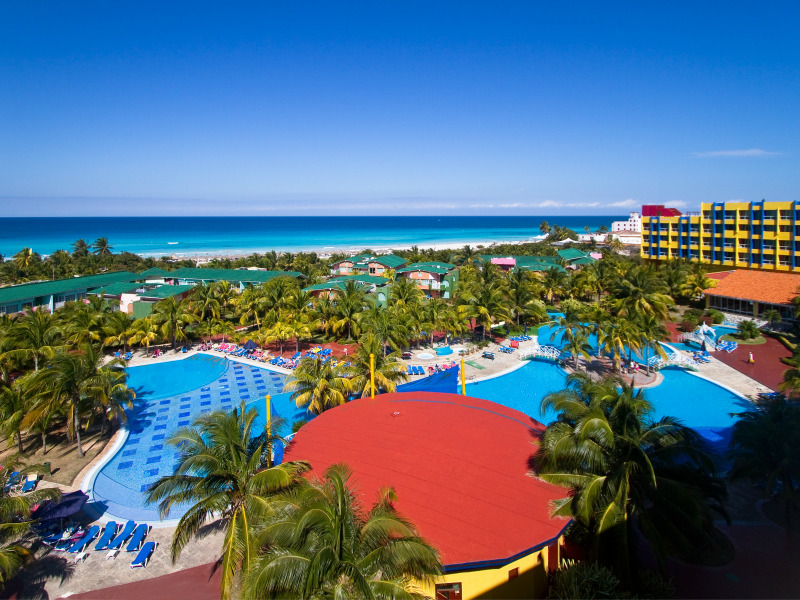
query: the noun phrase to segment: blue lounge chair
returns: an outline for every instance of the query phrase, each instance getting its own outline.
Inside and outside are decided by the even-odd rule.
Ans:
[[[86,533],[85,535],[71,545],[66,551],[70,553],[79,553],[84,551],[88,545],[96,536],[100,532],[100,527],[97,525],[93,525]]]
[[[21,493],[27,493],[31,492],[35,490],[38,484],[38,477],[31,480],[26,480],[22,486]]]
[[[102,535],[95,546],[95,550],[99,551],[108,549],[108,546],[112,540],[116,535],[118,528],[118,524],[114,521],[109,521],[106,525]]]
[[[290,360],[295,360],[299,358],[300,357],[302,353],[300,352],[296,352],[291,358]]]
[[[407,366],[407,374],[410,376],[415,374],[415,372],[411,366]]]
[[[128,520],[124,526],[121,532],[116,535],[106,548],[109,550],[119,550],[122,546],[125,541],[129,537],[136,527],[136,523],[132,520]]]
[[[417,375],[424,375],[424,370],[421,366],[418,366],[414,367],[416,376]]]
[[[146,568],[148,562],[155,550],[158,544],[155,542],[147,542],[142,547],[130,565],[131,568],[140,568],[138,567]]]
[[[124,357],[124,360],[127,361],[131,360],[132,356],[132,354],[131,352],[127,352]]]
[[[131,538],[125,550],[127,552],[135,552],[140,549],[149,530],[149,526],[145,524],[139,524],[135,529]]]

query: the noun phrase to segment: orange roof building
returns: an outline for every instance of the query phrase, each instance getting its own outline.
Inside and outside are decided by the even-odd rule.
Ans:
[[[545,482],[531,474],[530,461],[544,426],[524,413],[489,401],[452,394],[422,392],[383,394],[373,400],[364,397],[323,413],[300,429],[283,456],[287,460],[308,460],[313,466],[313,473],[320,475],[332,464],[343,463],[352,468],[354,488],[364,506],[370,506],[383,486],[393,486],[397,493],[396,508],[418,528],[419,533],[440,551],[445,573],[434,588],[424,590],[436,599],[467,600],[474,598],[532,598],[546,595],[547,571],[558,567],[567,519],[551,517],[552,502],[569,494],[567,490]]]
[[[734,270],[718,280],[716,286],[705,290],[706,304],[707,308],[712,308],[728,312],[751,315],[756,318],[768,310],[774,309],[779,311],[784,320],[795,320],[795,309],[791,302],[800,294],[800,274],[779,273],[753,270]]]

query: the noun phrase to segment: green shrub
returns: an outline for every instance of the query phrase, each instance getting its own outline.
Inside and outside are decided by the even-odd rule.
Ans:
[[[617,590],[620,582],[611,570],[597,563],[579,562],[567,559],[562,561],[558,569],[551,574],[548,598],[569,600],[576,599],[614,598],[621,596]]]
[[[724,314],[720,311],[714,309],[710,309],[706,311],[707,316],[711,318],[713,324],[722,324],[724,321]]]
[[[299,429],[307,423],[307,419],[301,419],[294,421],[292,425],[292,433],[296,433]]]
[[[753,339],[759,337],[760,332],[755,322],[751,320],[744,320],[739,323],[737,331],[739,337],[743,340],[748,340]]]
[[[684,315],[684,319],[688,319],[693,318],[698,323],[703,314],[703,310],[692,308],[685,311]]]

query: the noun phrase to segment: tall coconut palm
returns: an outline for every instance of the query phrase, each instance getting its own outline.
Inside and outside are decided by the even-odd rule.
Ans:
[[[539,230],[542,235],[548,235],[551,231],[552,229],[550,225],[547,221],[542,221],[539,226]]]
[[[171,557],[173,562],[177,560],[186,544],[197,535],[206,522],[220,517],[225,533],[219,561],[222,572],[221,597],[225,600],[229,599],[238,574],[250,569],[255,557],[254,536],[273,515],[270,497],[297,484],[299,475],[310,467],[306,462],[292,462],[266,468],[263,455],[263,445],[255,446],[251,443],[254,437],[253,426],[258,413],[253,409],[247,410],[243,402],[238,409],[231,412],[220,410],[196,417],[191,426],[179,429],[166,441],[175,448],[180,452],[173,474],[164,476],[150,486],[146,494],[147,502],[158,503],[162,517],[167,517],[174,505],[193,504],[179,520],[172,538]]]
[[[394,507],[396,496],[392,489],[382,489],[375,504],[367,511],[362,509],[350,484],[351,473],[345,465],[333,465],[326,470],[321,481],[300,487],[279,504],[282,508],[256,539],[259,555],[245,575],[244,596],[255,598],[393,598],[420,599],[425,597],[417,586],[421,584],[431,586],[443,570],[437,551],[418,534],[412,523],[401,516]]]
[[[189,307],[195,314],[199,322],[204,322],[220,318],[221,308],[216,284],[208,283],[201,283],[193,288],[188,299]]]
[[[689,554],[704,544],[714,544],[713,510],[723,513],[724,485],[715,473],[713,462],[701,437],[672,417],[654,418],[652,406],[641,391],[636,391],[615,377],[596,382],[583,372],[569,375],[566,390],[549,394],[542,401],[542,411],[555,410],[559,418],[547,427],[538,446],[534,461],[537,474],[547,482],[570,487],[570,496],[555,503],[555,515],[572,517],[585,526],[594,538],[594,557],[612,564],[623,581],[634,584],[639,572],[637,537],[641,536],[660,560],[671,554]]]
[[[375,303],[371,303],[368,309],[359,315],[359,325],[361,330],[372,334],[379,341],[380,353],[385,356],[389,346],[394,350],[400,350],[405,344],[408,337],[408,331],[403,322],[398,316],[398,311],[382,308]]]
[[[28,310],[23,316],[15,320],[9,331],[9,344],[12,349],[5,352],[8,357],[17,360],[33,359],[34,370],[38,372],[41,359],[51,356],[61,343],[62,331],[58,324],[58,319],[46,311],[42,310]]]
[[[314,414],[320,414],[326,410],[346,403],[348,396],[351,391],[351,383],[341,372],[333,367],[330,361],[324,362],[315,358],[303,358],[296,369],[288,376],[284,388],[284,392],[291,392],[291,398],[299,408],[305,408]]]
[[[548,303],[552,304],[553,300],[555,296],[560,296],[560,291],[563,290],[566,285],[569,278],[568,274],[562,269],[553,267],[546,270],[542,278],[542,288]]]
[[[718,281],[709,277],[704,273],[695,273],[687,276],[686,280],[682,288],[682,294],[687,297],[693,300],[699,299],[704,294],[705,290],[716,286]]]
[[[186,327],[195,321],[196,317],[189,311],[187,303],[183,302],[173,296],[161,300],[154,306],[153,311],[150,317],[152,321],[159,329],[162,336],[170,341],[172,349],[176,349],[177,341],[187,340],[186,331]]]
[[[19,378],[11,387],[4,388],[0,388],[0,416],[2,433],[13,445],[13,440],[16,440],[19,454],[23,454],[22,433],[22,422],[29,409],[29,399]]]
[[[598,356],[606,353],[611,355],[614,369],[618,373],[621,369],[621,357],[625,356],[626,345],[631,337],[629,328],[624,320],[612,318],[600,324],[598,328]]]
[[[126,374],[119,369],[120,361],[112,361],[104,366],[102,353],[89,343],[79,349],[70,351],[60,350],[53,355],[48,364],[48,368],[41,370],[33,376],[30,382],[30,390],[35,396],[33,405],[23,422],[23,426],[38,419],[42,411],[62,410],[67,414],[68,434],[77,441],[77,451],[79,458],[84,456],[80,435],[80,430],[83,423],[83,412],[87,404],[93,409],[108,401],[108,394],[120,385],[125,385]]]
[[[530,322],[542,322],[546,316],[546,307],[540,302],[535,290],[535,283],[529,271],[519,270],[510,274],[509,281],[509,305],[510,311],[517,325]]]
[[[800,509],[800,491],[797,486],[800,481],[800,406],[780,396],[763,402],[749,410],[736,414],[737,420],[734,424],[730,450],[734,462],[729,475],[732,481],[743,480],[762,485],[765,497],[777,497],[784,505],[787,524],[791,523],[792,511]]]
[[[349,386],[352,392],[361,397],[366,397],[371,394],[370,361],[370,355],[374,355],[374,374],[376,393],[382,392],[391,393],[395,391],[397,383],[405,382],[408,378],[406,365],[400,359],[399,352],[393,352],[387,355],[381,354],[381,349],[385,347],[375,335],[368,333],[360,338],[358,347],[350,359],[351,365],[347,370],[347,374],[351,377]]]
[[[509,311],[507,294],[503,286],[498,283],[493,283],[488,285],[480,285],[476,291],[467,291],[462,298],[463,303],[458,308],[463,318],[474,318],[478,324],[483,327],[483,338],[485,339],[486,331],[491,329],[492,324],[502,319],[510,320],[511,316]]]
[[[623,277],[618,280],[612,291],[613,295],[616,300],[615,307],[617,316],[630,318],[636,318],[638,315],[652,313],[663,321],[667,319],[669,306],[673,304],[673,300],[664,291],[663,285],[653,270],[635,265],[626,271]]]
[[[262,330],[257,337],[259,341],[264,344],[275,343],[279,343],[279,351],[281,355],[284,350],[284,344],[289,340],[297,338],[298,333],[294,324],[279,319],[271,328]]]
[[[358,332],[358,328],[357,317],[364,309],[367,303],[366,296],[366,292],[363,286],[352,280],[348,280],[342,289],[336,290],[335,294],[335,298],[337,313],[332,322],[332,331],[337,334],[343,331],[347,332],[347,341],[352,340],[353,334]]]
[[[79,239],[72,243],[73,250],[72,255],[73,258],[84,258],[88,256],[91,250],[90,246],[85,239]]]
[[[152,318],[146,317],[135,320],[132,326],[133,334],[129,341],[133,346],[134,344],[146,347],[146,353],[149,353],[150,345],[158,340],[159,334],[159,328],[154,322]]]
[[[91,245],[94,249],[94,253],[96,256],[103,257],[109,256],[112,254],[113,248],[106,237],[100,237]]]
[[[115,311],[106,317],[102,330],[104,335],[103,346],[122,346],[123,352],[127,352],[130,341],[137,333],[134,327],[134,322],[129,314],[119,311]]]
[[[70,344],[77,345],[89,343],[100,343],[103,338],[103,327],[104,317],[103,313],[96,310],[93,306],[80,303],[74,303],[58,312],[65,337]]]
[[[236,300],[236,306],[240,315],[239,321],[240,325],[249,325],[254,321],[259,331],[261,330],[262,320],[267,308],[266,296],[262,287],[246,287]]]
[[[650,375],[651,369],[649,360],[652,353],[665,359],[667,354],[660,342],[668,337],[669,333],[663,324],[654,314],[641,315],[636,322],[641,343],[641,347],[644,351],[644,359],[647,366],[647,371]]]
[[[17,267],[22,271],[26,273],[37,263],[41,261],[40,255],[28,247],[25,247],[16,254],[15,255],[13,260]]]
[[[390,306],[406,306],[419,303],[424,299],[424,295],[413,280],[401,278],[391,285],[388,298]]]

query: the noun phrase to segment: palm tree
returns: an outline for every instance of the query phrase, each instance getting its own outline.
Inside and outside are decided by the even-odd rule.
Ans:
[[[255,557],[254,535],[265,525],[265,521],[273,512],[269,501],[270,497],[297,484],[299,475],[311,467],[305,462],[292,462],[266,468],[263,455],[263,445],[253,446],[253,426],[258,412],[253,409],[247,410],[243,402],[238,409],[231,412],[220,410],[196,417],[191,426],[177,430],[166,442],[180,451],[173,475],[164,476],[150,486],[146,494],[147,502],[158,503],[162,518],[167,517],[175,504],[193,503],[179,521],[172,538],[171,559],[175,562],[190,539],[198,535],[201,528],[208,520],[220,518],[225,534],[219,563],[222,570],[221,597],[225,600],[229,599],[237,574],[243,569],[248,571]]]
[[[783,503],[786,511],[786,521],[790,526],[792,510],[800,509],[800,494],[797,489],[800,478],[800,407],[781,396],[762,402],[751,409],[737,414],[738,420],[734,423],[730,451],[734,461],[729,475],[732,481],[746,480],[762,486],[765,498],[776,497]]]
[[[404,382],[408,379],[406,364],[401,361],[399,351],[386,355],[379,351],[385,347],[377,337],[368,333],[360,338],[358,347],[350,359],[351,365],[347,370],[347,374],[351,377],[349,385],[352,392],[361,397],[371,396],[370,355],[374,355],[374,374],[376,393],[384,392],[389,393],[395,392],[397,383]]]
[[[673,300],[663,291],[663,286],[653,271],[635,264],[625,272],[623,277],[619,279],[613,289],[613,295],[616,300],[615,305],[617,316],[635,318],[641,314],[653,313],[663,321],[667,319],[669,306],[673,304]]]
[[[77,441],[77,451],[79,458],[84,456],[80,436],[80,430],[82,423],[82,412],[88,403],[93,409],[110,401],[109,394],[121,394],[118,386],[125,386],[127,375],[119,368],[120,362],[115,359],[103,366],[103,356],[94,346],[87,344],[76,350],[60,350],[53,355],[48,364],[48,368],[41,370],[32,377],[29,388],[35,396],[33,405],[23,421],[23,427],[41,418],[42,413],[63,409],[67,416],[68,432]]]
[[[455,259],[458,264],[463,265],[472,263],[478,255],[476,250],[469,245],[464,245],[458,252]]]
[[[220,303],[216,284],[209,284],[201,283],[192,289],[189,299],[189,306],[196,315],[200,322],[220,318]]]
[[[551,267],[545,271],[542,280],[542,288],[548,303],[552,304],[554,296],[559,295],[559,291],[563,289],[566,285],[569,277],[567,273],[562,269]]]
[[[304,408],[317,415],[329,409],[346,403],[351,387],[350,381],[331,365],[330,361],[326,362],[313,358],[303,358],[297,367],[287,378],[283,392],[292,392],[291,398],[299,408]]]
[[[695,273],[687,276],[686,281],[682,288],[683,295],[693,300],[699,299],[704,294],[705,290],[716,286],[718,282],[714,279],[708,277],[703,273]]]
[[[11,387],[0,388],[0,419],[2,419],[2,434],[13,444],[12,440],[16,439],[19,454],[23,454],[22,435],[22,422],[29,408],[29,403],[19,378]]]
[[[358,319],[361,330],[371,333],[379,341],[380,352],[384,357],[387,353],[387,346],[395,350],[400,350],[406,343],[408,332],[402,321],[398,316],[398,311],[380,308],[376,303],[371,303],[368,309],[360,314]]]
[[[113,247],[109,243],[107,237],[100,237],[93,243],[94,253],[97,256],[101,257],[110,256],[112,253]]]
[[[747,340],[757,338],[760,336],[760,332],[756,323],[752,320],[744,320],[739,323],[737,330],[737,335],[743,340]]]
[[[635,540],[641,536],[660,560],[671,554],[688,554],[705,544],[714,543],[712,509],[723,513],[724,485],[715,473],[713,463],[700,436],[672,417],[652,418],[653,408],[641,391],[636,391],[616,377],[597,382],[584,373],[574,373],[568,377],[566,390],[548,394],[543,400],[541,410],[556,410],[559,418],[547,427],[538,446],[534,461],[537,474],[547,482],[570,487],[570,496],[555,503],[554,515],[572,517],[585,527],[594,539],[594,556],[602,561],[611,562],[624,583],[637,579],[639,551]]]
[[[72,255],[73,258],[84,258],[88,256],[91,249],[89,244],[83,239],[77,239],[72,245],[73,250]]]
[[[414,281],[406,278],[400,278],[391,285],[389,292],[389,305],[394,307],[399,306],[407,306],[422,302],[424,298],[423,292],[419,289]]]
[[[566,338],[564,348],[574,359],[574,369],[577,370],[579,366],[579,357],[587,359],[591,356],[592,347],[589,343],[588,338],[588,333],[584,327],[581,327],[576,329],[572,330],[571,334],[567,340]]]
[[[187,304],[173,296],[161,300],[155,304],[153,311],[150,317],[155,325],[157,325],[162,336],[170,341],[172,349],[175,350],[177,340],[187,340],[185,331],[186,327],[196,320],[195,316],[189,312]]]
[[[132,324],[133,334],[129,340],[132,345],[136,344],[141,346],[145,346],[147,354],[149,354],[150,345],[158,339],[158,327],[154,322],[152,318],[146,317],[137,320]]]
[[[546,308],[539,300],[534,292],[534,284],[530,271],[518,270],[509,274],[509,308],[518,327],[522,323],[531,320],[535,322],[540,322],[546,318]]]
[[[353,333],[358,333],[358,328],[357,317],[363,310],[366,304],[366,292],[363,288],[363,286],[352,280],[348,280],[345,284],[344,288],[338,289],[334,292],[337,312],[336,316],[332,321],[332,331],[337,334],[343,330],[347,331],[347,341],[352,340]]]
[[[298,333],[294,325],[283,320],[279,320],[271,327],[262,331],[257,337],[260,342],[265,344],[274,343],[278,343],[280,348],[279,352],[283,355],[284,343],[291,339],[296,338]]]
[[[13,349],[4,353],[11,359],[33,359],[35,372],[39,370],[40,359],[51,356],[60,343],[62,331],[58,324],[58,320],[51,314],[43,310],[28,310],[22,317],[15,320],[9,332],[10,345]]]
[[[501,319],[510,320],[511,316],[508,307],[508,298],[504,287],[498,281],[487,285],[480,285],[476,292],[466,291],[462,299],[463,304],[459,308],[462,317],[473,318],[483,327],[483,338],[485,339],[486,331],[491,329],[492,324]]]
[[[621,369],[621,358],[625,353],[627,343],[631,337],[629,328],[624,320],[612,318],[602,323],[598,324],[598,357],[604,353],[611,354],[614,370],[618,373]]]
[[[780,395],[735,415],[739,418],[733,426],[730,451],[733,458],[733,465],[729,474],[732,481],[747,480],[754,484],[762,484],[765,497],[777,497],[784,504],[787,524],[791,525],[791,512],[800,508],[800,495],[797,490],[800,479],[800,406]]]
[[[7,491],[11,473],[18,470],[22,476],[34,472],[41,473],[45,471],[41,465],[31,465],[21,470],[19,460],[16,456],[4,460],[4,468],[0,469],[0,543],[4,544],[0,549],[0,592],[4,588],[6,583],[27,563],[33,559],[34,548],[24,542],[23,537],[30,527],[30,510],[36,505],[46,500],[58,500],[61,492],[55,488],[40,489],[23,495],[12,495]]]
[[[547,235],[551,232],[552,228],[551,227],[547,221],[542,221],[539,226],[539,231],[540,231],[542,235]]]
[[[769,309],[764,311],[760,315],[760,317],[768,322],[769,326],[774,328],[775,325],[782,322],[782,316],[779,310],[773,309]]]
[[[262,317],[266,311],[266,296],[262,287],[246,287],[236,300],[236,304],[237,308],[240,313],[239,325],[248,325],[254,320],[258,330],[261,331],[262,321]]]
[[[115,311],[106,317],[104,326],[102,328],[105,337],[103,340],[103,346],[114,345],[122,345],[123,352],[127,352],[130,341],[137,333],[134,327],[134,322],[129,314],[119,311]]]
[[[647,368],[648,376],[651,371],[649,359],[650,359],[650,349],[659,357],[666,358],[666,352],[660,342],[668,337],[669,333],[660,320],[652,314],[641,315],[636,323],[640,338],[640,347],[645,351],[644,358]]]
[[[14,256],[14,262],[19,269],[24,272],[27,273],[34,263],[40,262],[40,256],[29,247],[25,247]]]
[[[255,598],[424,598],[418,584],[432,586],[442,567],[437,551],[420,537],[411,523],[400,515],[393,506],[397,496],[391,488],[381,490],[376,502],[367,513],[363,511],[350,484],[351,472],[345,465],[333,465],[326,470],[321,481],[299,488],[282,502],[277,516],[257,537],[256,544],[260,550],[259,555],[245,576],[244,596]]]

